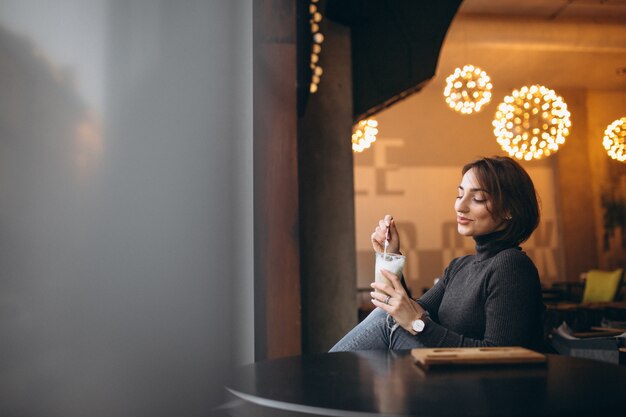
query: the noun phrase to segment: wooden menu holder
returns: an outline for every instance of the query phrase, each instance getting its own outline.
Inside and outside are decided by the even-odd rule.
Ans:
[[[411,354],[417,365],[426,370],[433,368],[456,366],[499,365],[541,364],[546,362],[546,358],[543,354],[521,347],[489,347],[485,348],[456,348],[412,349]]]

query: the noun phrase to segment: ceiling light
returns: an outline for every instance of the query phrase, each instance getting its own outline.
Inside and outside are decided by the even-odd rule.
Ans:
[[[354,152],[359,153],[368,148],[370,148],[371,144],[376,141],[376,136],[378,133],[378,122],[372,118],[359,121],[353,128],[352,141],[352,148]]]
[[[490,81],[490,77],[481,69],[472,65],[466,65],[462,68],[456,68],[453,74],[447,77],[444,92],[444,97],[450,108],[463,114],[470,114],[474,112],[479,112],[484,106],[490,102],[492,85]]]
[[[626,161],[626,117],[623,117],[612,122],[606,129],[604,133],[603,145],[608,154],[611,158],[621,162]]]
[[[514,90],[510,96],[506,96],[503,102],[499,105],[493,121],[494,131],[497,141],[505,152],[519,160],[541,159],[548,156],[557,151],[560,145],[564,144],[565,138],[569,135],[571,126],[570,114],[564,101],[555,91],[540,85],[534,85],[529,87],[525,86],[518,90]]]

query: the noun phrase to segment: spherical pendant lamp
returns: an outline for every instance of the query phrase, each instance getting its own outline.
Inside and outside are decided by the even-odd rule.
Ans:
[[[520,160],[542,159],[558,151],[559,146],[563,145],[570,132],[570,113],[564,100],[552,90],[544,86],[539,85],[523,86],[518,90],[514,90],[510,96],[506,96],[503,102],[499,105],[493,121],[494,133],[498,143],[510,156]]]

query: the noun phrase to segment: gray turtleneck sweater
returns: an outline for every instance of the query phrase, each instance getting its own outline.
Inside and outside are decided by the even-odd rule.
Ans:
[[[429,317],[425,319],[426,326],[423,332],[416,336],[426,347],[474,347],[497,346],[522,346],[536,349],[541,343],[543,334],[542,317],[544,307],[541,296],[540,282],[537,270],[531,259],[519,248],[496,243],[493,238],[497,233],[476,237],[476,254],[454,259],[445,270],[440,280],[418,300],[419,304],[428,311]]]

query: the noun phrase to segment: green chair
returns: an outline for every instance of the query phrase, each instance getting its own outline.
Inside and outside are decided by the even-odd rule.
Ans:
[[[582,303],[605,302],[615,301],[618,296],[624,274],[624,270],[620,268],[614,271],[591,270],[587,272],[584,290],[583,294]]]

